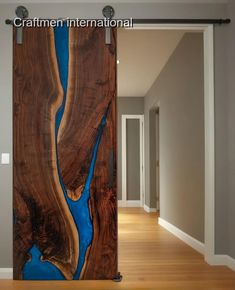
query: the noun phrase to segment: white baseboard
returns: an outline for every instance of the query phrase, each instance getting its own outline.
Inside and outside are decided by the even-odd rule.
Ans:
[[[229,256],[221,254],[216,254],[218,255],[211,255],[205,259],[208,264],[213,265],[226,265],[227,263],[227,257]]]
[[[217,254],[210,257],[209,261],[206,261],[211,265],[226,266],[230,268],[231,270],[235,271],[235,259],[227,255],[223,255]]]
[[[158,218],[158,223],[167,230],[176,236],[184,242],[193,248],[200,253],[204,255],[205,251],[205,247],[203,243],[199,241],[192,237],[173,225],[161,218]],[[219,265],[228,267],[234,271],[235,271],[235,259],[227,255],[221,255],[215,254],[210,257],[209,260],[206,260],[207,263],[214,266]]]
[[[173,234],[187,244],[200,253],[204,255],[205,249],[205,247],[203,243],[197,240],[184,232],[175,226],[173,225],[161,218],[158,218],[158,221],[159,225],[160,225]]]
[[[153,212],[157,212],[156,208],[152,208],[148,207],[145,203],[144,208],[144,210],[148,213]]]
[[[140,200],[128,200],[126,201],[118,200],[118,206],[121,207],[141,207],[141,203]]]
[[[235,271],[235,259],[229,256],[227,256],[227,264],[226,265],[231,269],[234,271]]]
[[[0,279],[13,279],[13,269],[11,268],[0,268]]]

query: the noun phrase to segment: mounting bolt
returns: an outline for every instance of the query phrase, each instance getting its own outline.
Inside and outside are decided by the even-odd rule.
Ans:
[[[28,17],[29,15],[29,13],[26,7],[22,6],[18,6],[15,11],[16,16],[22,19],[24,19]]]
[[[115,12],[113,7],[108,5],[104,7],[102,11],[103,16],[108,19],[110,19],[114,16]]]

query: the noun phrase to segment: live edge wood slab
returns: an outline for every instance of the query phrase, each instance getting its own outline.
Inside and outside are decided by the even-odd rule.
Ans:
[[[13,124],[14,170],[13,174],[14,198],[14,279],[70,279],[112,279],[117,273],[117,204],[116,181],[116,31],[112,29],[112,45],[105,45],[105,32],[103,28],[64,28],[60,30],[51,28],[23,28],[23,45],[16,44],[16,33],[14,29],[13,50]]]

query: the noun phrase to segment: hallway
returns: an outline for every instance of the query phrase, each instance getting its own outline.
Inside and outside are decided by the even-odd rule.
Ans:
[[[23,281],[0,280],[0,290],[35,290],[33,289],[42,290],[60,290],[64,289],[69,290],[74,290],[79,289],[86,290],[107,290],[126,289],[141,290],[172,289],[182,290],[203,289],[208,290],[213,289],[220,290],[235,290],[235,273],[229,269],[221,266],[213,267],[205,263],[202,256],[157,224],[156,219],[156,213],[147,214],[143,209],[137,208],[119,208],[119,268],[123,276],[123,280],[120,284],[110,281],[77,281],[65,282],[56,281],[52,282],[48,281],[39,282]]]

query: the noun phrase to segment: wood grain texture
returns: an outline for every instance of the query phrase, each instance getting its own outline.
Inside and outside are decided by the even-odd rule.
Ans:
[[[117,224],[116,175],[116,56],[116,31],[113,29],[112,40],[112,45],[105,45],[105,33],[104,29],[99,28],[72,28],[70,31],[70,64],[68,90],[64,113],[59,131],[58,152],[61,173],[69,196],[75,200],[81,196],[89,169],[92,152],[95,142],[99,125],[108,107],[109,110],[106,123],[99,148],[91,189],[90,209],[93,226],[93,240],[86,257],[86,261],[80,279],[111,279],[117,274]]]
[[[22,45],[17,45],[14,37],[14,81],[13,85],[14,143],[14,279],[22,279],[22,267],[29,258],[27,253],[34,243],[39,248],[43,255],[43,259],[49,261],[58,267],[67,279],[71,279],[76,268],[78,257],[78,236],[74,222],[64,198],[58,176],[56,161],[55,116],[56,112],[62,101],[62,90],[59,78],[52,30],[47,28],[24,28],[24,40]]]
[[[45,28],[25,28],[23,45],[17,45],[14,38],[14,182],[14,279],[22,279],[23,265],[32,258],[28,254],[32,246],[40,250],[38,255],[42,254],[41,260],[54,264],[63,274],[66,279],[90,279],[111,279],[117,274],[117,210],[116,187],[116,31],[112,29],[112,45],[105,45],[105,30],[100,28],[63,28],[54,30]],[[84,185],[89,173],[95,144],[99,145],[91,185],[84,191]],[[27,279],[30,279],[36,270],[29,262],[27,268]],[[59,108],[62,113],[61,123],[58,123],[57,114]],[[45,275],[42,268],[41,274],[35,276],[42,280]],[[45,266],[37,257],[38,265],[45,270]],[[68,43],[69,65],[65,60],[67,56],[67,45]],[[106,116],[106,126],[99,126]],[[97,136],[101,136],[101,142],[97,143]],[[67,41],[67,32],[69,32],[69,41]],[[69,73],[67,82],[67,67]],[[60,275],[55,279],[62,279]],[[88,204],[85,199],[88,195]],[[81,199],[78,203],[72,202]],[[63,111],[61,104],[65,105]]]
[[[58,149],[61,172],[66,188],[71,191],[83,190],[83,189],[90,163],[92,151],[97,134],[97,130],[108,105],[116,93],[116,88],[115,61],[116,57],[115,53],[115,42],[111,45],[106,45],[104,37],[104,29],[98,28],[72,28],[70,31],[70,53],[68,90],[65,108],[59,132],[58,141]],[[66,160],[63,159],[66,155]]]
[[[235,272],[224,266],[210,266],[204,260],[203,256],[190,247],[157,224],[157,217],[156,213],[147,214],[143,209],[137,208],[120,208],[119,213],[119,268],[124,277],[122,283],[115,283],[111,281],[73,281],[69,282],[53,281],[34,282],[24,281],[0,280],[0,289],[9,290],[23,290],[27,289],[34,290],[50,290],[54,289],[61,290],[72,290],[76,289],[89,290],[116,290],[120,289],[137,290],[235,290]]]
[[[91,190],[91,210],[94,232],[91,248],[87,258],[87,262],[81,277],[83,279],[112,279],[118,272],[117,265],[118,267],[117,248],[117,209],[116,186],[116,149],[116,142],[115,125],[114,121],[116,117],[116,106],[114,98],[111,104],[106,126],[100,146]],[[113,166],[113,170],[109,168]]]

